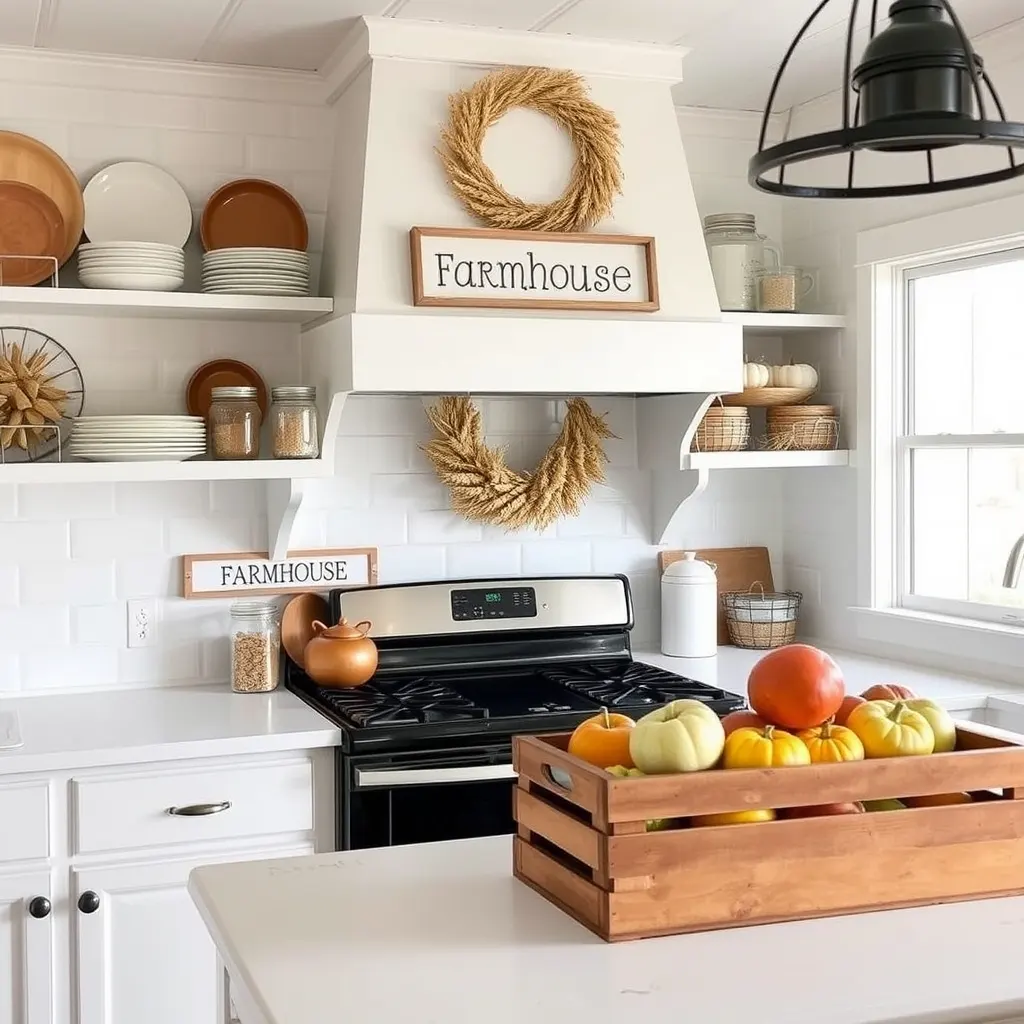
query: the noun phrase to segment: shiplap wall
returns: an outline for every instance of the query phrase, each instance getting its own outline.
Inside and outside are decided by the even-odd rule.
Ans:
[[[230,483],[0,487],[0,692],[179,684],[227,678],[226,603],[179,599],[181,553],[251,549],[264,543],[262,484]],[[0,59],[0,126],[38,136],[63,155],[83,180],[107,162],[132,158],[158,162],[182,181],[197,211],[214,188],[235,176],[258,175],[278,181],[298,195],[310,219],[313,250],[321,248],[332,127],[315,77],[11,52]],[[638,646],[655,644],[658,628],[657,548],[648,542],[649,479],[636,468],[635,411],[630,399],[594,400],[619,437],[609,444],[608,484],[597,489],[578,520],[565,520],[541,535],[507,535],[456,518],[418,448],[429,434],[420,398],[356,398],[345,408],[336,479],[317,483],[298,524],[295,546],[379,545],[381,581],[488,574],[558,572],[627,572],[635,589]],[[295,329],[289,326],[51,317],[31,320],[52,333],[79,358],[87,383],[89,411],[177,411],[190,369],[209,358],[231,356],[252,362],[272,384],[289,383]],[[756,211],[762,231],[778,239],[782,232],[781,206],[749,191],[744,171],[758,123],[749,115],[684,110],[679,116],[702,213],[734,209]],[[781,479],[775,474],[721,473],[687,509],[680,545],[768,544],[781,562]],[[491,400],[481,403],[489,441],[508,444],[513,465],[530,467],[551,441],[556,415],[553,402],[539,399]],[[126,601],[151,596],[159,601],[159,643],[149,649],[126,649]]]

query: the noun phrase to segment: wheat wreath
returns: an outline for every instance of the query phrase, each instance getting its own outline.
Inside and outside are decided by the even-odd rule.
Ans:
[[[583,398],[570,399],[560,433],[532,473],[519,473],[507,467],[504,450],[488,447],[482,437],[480,413],[468,397],[442,396],[426,413],[439,436],[422,447],[440,479],[450,488],[453,510],[471,520],[516,530],[532,527],[543,529],[561,517],[578,515],[593,483],[604,481],[603,465],[607,460],[602,443],[604,439],[614,437],[602,416],[597,415]]]
[[[620,193],[623,178],[618,156],[621,144],[616,116],[589,99],[583,79],[575,72],[538,67],[508,68],[493,71],[470,87],[449,97],[449,120],[441,131],[442,147],[438,150],[453,190],[471,216],[494,229],[560,232],[583,232],[611,213],[615,196]],[[568,186],[560,197],[549,203],[529,203],[505,191],[483,159],[482,146],[486,131],[514,107],[529,107],[547,115],[568,132],[577,154]]]

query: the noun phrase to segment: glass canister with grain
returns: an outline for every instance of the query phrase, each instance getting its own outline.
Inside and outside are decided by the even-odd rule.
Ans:
[[[319,455],[319,429],[315,387],[303,386],[273,387],[272,392],[272,405],[270,413],[270,424],[274,459],[316,459]]]
[[[258,459],[260,452],[260,432],[262,421],[257,388],[248,386],[213,387],[208,418],[209,444],[214,460],[235,460]]]
[[[269,692],[277,688],[280,676],[281,648],[280,622],[277,605],[273,602],[257,601],[239,601],[232,604],[230,637],[231,651],[231,683],[233,691],[240,693]]]

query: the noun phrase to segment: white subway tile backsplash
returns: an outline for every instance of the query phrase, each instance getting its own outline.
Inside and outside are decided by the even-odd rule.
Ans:
[[[115,509],[113,484],[75,484],[65,487],[59,496],[51,485],[39,485],[21,485],[18,495],[18,510],[20,518],[33,521],[68,520],[68,508],[74,509],[75,517],[88,518],[113,517]]]
[[[378,573],[380,583],[386,583],[439,579],[450,575],[446,570],[446,548],[442,545],[410,545],[384,546],[378,548]]]
[[[496,544],[491,543],[453,545],[449,550],[446,563],[448,575],[454,578],[468,578],[488,576],[510,576],[519,575],[522,571],[522,546],[515,543]]]
[[[118,515],[163,517],[172,509],[178,516],[203,516],[211,510],[210,484],[202,481],[183,481],[174,483],[119,483],[114,488],[114,507]]]
[[[165,550],[163,522],[157,518],[137,518],[122,516],[104,520],[77,519],[71,522],[71,556],[76,559],[98,559],[154,555]]]
[[[52,561],[42,557],[22,564],[19,571],[18,590],[21,605],[44,605],[67,604],[72,606],[100,604],[114,599],[114,560],[90,561],[83,559]]]
[[[75,168],[92,172],[110,163],[121,160],[154,161],[158,159],[159,147],[159,130],[153,127],[130,127],[122,125],[87,124],[71,121],[69,128],[69,158]]]
[[[122,649],[117,654],[118,668],[117,673],[119,681],[126,686],[147,684],[195,682],[201,678],[200,661],[200,643],[194,640],[171,646],[164,644],[156,647],[146,648]]]
[[[69,526],[67,521],[59,522],[37,522],[22,521],[4,523],[2,530],[3,541],[0,545],[0,563],[26,562],[38,558],[57,559],[67,557],[69,552]],[[64,505],[66,519],[73,515],[73,505]]]
[[[292,134],[290,130],[292,108],[282,104],[260,103],[241,100],[208,98],[201,101],[200,124],[196,126],[212,132],[219,132],[284,136]]]
[[[600,573],[641,573],[654,571],[657,567],[657,547],[641,540],[629,540],[613,541],[595,540],[592,545],[593,553],[593,571]]]
[[[247,166],[252,169],[258,169],[265,173],[318,170],[329,170],[333,153],[333,139],[328,135],[300,141],[268,136],[250,135],[245,140]]]
[[[18,654],[12,651],[0,651],[0,694],[13,694],[19,692],[23,685],[23,677],[20,671],[19,658]]]
[[[127,632],[126,605],[117,603],[110,604],[86,605],[71,608],[71,638],[73,643],[83,645],[103,645],[109,647],[117,647],[126,645]]]
[[[405,544],[407,538],[406,513],[392,510],[356,511],[341,510],[327,512],[327,544],[332,547],[373,546]]]
[[[557,522],[556,527],[558,537],[618,537],[623,535],[625,523],[623,506],[617,503],[604,502],[585,505],[578,517],[568,517]]]
[[[215,516],[186,518],[171,518],[166,521],[166,544],[168,552],[176,554],[257,550],[262,543],[255,537],[256,525],[251,518]]]
[[[409,513],[409,540],[413,543],[423,543],[427,544],[438,543],[453,545],[479,542],[483,538],[480,524],[468,521],[447,511],[419,511]]]
[[[171,596],[182,593],[182,571],[180,558],[169,558],[165,555],[154,555],[147,557],[126,557],[118,558],[115,564],[115,596],[119,599]]]
[[[180,168],[195,165],[208,169],[242,170],[245,166],[245,136],[215,131],[168,130],[160,133],[158,148],[158,159],[169,168]]]
[[[539,541],[522,543],[522,574],[531,576],[569,574],[583,574],[593,572],[593,556],[592,545],[585,541]]]
[[[0,609],[17,606],[21,597],[20,592],[20,578],[19,567],[12,565],[0,565]]]
[[[20,672],[23,691],[64,691],[74,689],[109,689],[117,685],[117,653],[115,648],[96,645],[47,645],[24,651],[21,656]]]
[[[0,484],[0,522],[12,519],[17,515],[17,504],[18,488],[13,485],[4,485]]]
[[[24,607],[5,609],[0,616],[0,648],[24,650],[30,650],[37,646],[57,645],[68,642],[70,634],[70,617],[68,607],[59,605]]]
[[[349,433],[342,436],[337,444],[336,471],[341,474],[366,475],[373,473],[389,473],[406,471],[411,467],[414,455],[418,455],[415,440],[409,436],[368,436]],[[347,425],[343,418],[343,428]],[[317,486],[322,486],[322,482],[317,482]]]
[[[396,508],[432,510],[443,510],[449,506],[449,491],[433,474],[402,473],[404,474],[380,474],[370,477],[370,495],[371,503],[378,507],[386,506]]]

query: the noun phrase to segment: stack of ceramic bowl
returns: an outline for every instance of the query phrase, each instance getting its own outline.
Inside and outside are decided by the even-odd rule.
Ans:
[[[203,254],[202,288],[204,292],[286,296],[305,296],[309,294],[309,257],[305,252],[289,249],[262,247],[218,248]]]
[[[79,278],[84,287],[137,290],[170,291],[180,288],[184,282],[185,268],[184,252],[180,247],[156,242],[128,241],[83,243],[79,249]]]
[[[179,415],[122,415],[78,417],[73,423],[70,442],[70,452],[73,457],[97,462],[136,461],[181,461],[206,454],[206,426],[203,417]]]

